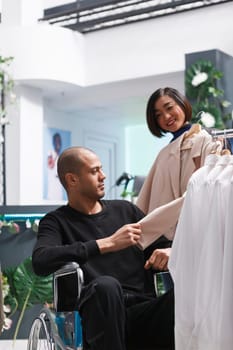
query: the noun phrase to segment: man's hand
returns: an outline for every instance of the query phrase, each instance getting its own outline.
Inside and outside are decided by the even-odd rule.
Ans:
[[[150,257],[146,262],[144,266],[146,270],[152,267],[153,269],[158,270],[164,271],[168,270],[168,262],[171,250],[171,248],[166,248],[164,249],[158,249],[154,250]]]
[[[123,226],[119,229],[112,235],[106,238],[100,239],[96,241],[101,253],[104,253],[118,251],[137,244],[139,239],[141,235],[141,228],[139,223],[135,223],[131,224],[128,224]]]

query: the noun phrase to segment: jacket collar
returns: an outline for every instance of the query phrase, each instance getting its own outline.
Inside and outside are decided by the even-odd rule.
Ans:
[[[170,148],[170,154],[172,157],[170,158],[171,164],[171,166],[168,166],[168,169],[172,187],[173,193],[175,198],[177,198],[181,196],[180,189],[180,175],[181,167],[180,152],[182,148],[183,141],[186,139],[191,138],[193,134],[198,133],[201,129],[200,125],[196,124],[194,124],[189,130],[183,133],[183,134],[168,145]],[[188,148],[192,148],[193,143],[191,139],[190,139],[190,143]],[[191,151],[191,155],[192,157],[192,153]]]

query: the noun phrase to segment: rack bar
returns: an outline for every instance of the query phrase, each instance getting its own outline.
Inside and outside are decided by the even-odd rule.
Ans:
[[[233,138],[233,129],[226,129],[222,130],[211,130],[210,133],[214,138],[216,138],[220,136],[223,136],[225,138]]]

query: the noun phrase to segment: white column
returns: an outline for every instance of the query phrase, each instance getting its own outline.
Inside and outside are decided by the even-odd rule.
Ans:
[[[43,0],[2,0],[2,4],[1,23],[5,25],[14,26],[24,26],[31,25],[37,23],[38,19],[43,17]]]
[[[10,109],[8,107],[8,116],[11,124],[6,127],[6,205],[33,205],[42,203],[43,191],[43,103],[42,94],[39,89],[22,86],[18,88],[16,105]]]

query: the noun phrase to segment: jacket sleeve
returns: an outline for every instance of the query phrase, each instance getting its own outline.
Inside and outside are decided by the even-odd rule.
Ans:
[[[151,210],[158,206],[157,199],[157,189],[159,188],[163,188],[165,179],[164,181],[163,170],[160,166],[161,162],[161,160],[164,157],[160,155],[164,153],[164,149],[163,152],[160,152],[154,161],[153,165],[152,165],[148,174],[146,177],[137,199],[136,204],[145,214],[148,214]]]
[[[185,192],[184,195],[166,204],[155,209],[147,215],[141,220],[139,221],[141,225],[142,233],[141,237],[138,244],[139,247],[144,250],[146,248],[152,243],[166,232],[165,236],[169,239],[173,239],[175,232],[176,225],[179,217],[183,202],[185,197]]]

